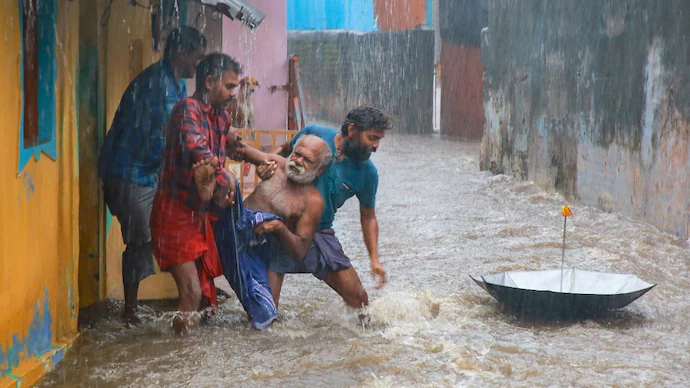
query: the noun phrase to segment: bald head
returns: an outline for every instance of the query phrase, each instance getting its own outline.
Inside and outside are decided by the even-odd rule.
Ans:
[[[287,178],[297,183],[310,183],[327,168],[332,158],[332,153],[327,143],[320,138],[314,135],[302,135],[296,142],[292,152],[288,158],[286,168]]]
[[[299,145],[303,145],[304,147],[314,151],[317,155],[318,161],[319,163],[317,169],[323,171],[327,167],[330,162],[332,158],[332,153],[329,146],[324,140],[317,136],[308,134],[302,136],[297,140],[295,144],[295,148]]]

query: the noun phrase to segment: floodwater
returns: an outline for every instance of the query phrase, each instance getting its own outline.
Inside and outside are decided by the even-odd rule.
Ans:
[[[423,386],[518,387],[553,386],[617,387],[690,386],[690,297],[690,249],[687,241],[658,231],[650,225],[588,207],[573,206],[574,218],[568,220],[566,265],[593,270],[635,274],[658,286],[624,309],[601,318],[583,321],[547,323],[520,318],[505,310],[468,276],[511,270],[536,270],[560,267],[563,220],[559,211],[566,202],[556,193],[545,192],[531,184],[478,171],[478,145],[390,134],[373,158],[381,174],[377,210],[380,226],[380,252],[390,281],[382,290],[375,290],[368,269],[368,259],[360,234],[357,202],[354,198],[337,214],[335,228],[370,294],[370,324],[363,328],[332,290],[309,275],[288,275],[283,289],[280,318],[271,329],[261,332],[249,328],[244,314],[234,298],[227,301],[207,326],[195,328],[192,334],[181,338],[171,335],[166,314],[149,306],[146,325],[126,330],[117,322],[115,310],[91,328],[82,331],[80,340],[63,361],[39,385],[45,387],[213,387],[248,386],[387,387]]]

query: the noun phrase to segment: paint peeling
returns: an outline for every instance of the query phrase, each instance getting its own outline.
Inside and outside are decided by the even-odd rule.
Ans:
[[[4,70],[0,75],[7,88],[3,102],[6,113],[0,123],[0,137],[5,148],[1,154],[2,164],[18,172],[2,178],[0,184],[8,198],[17,198],[17,205],[0,206],[0,220],[4,233],[2,239],[3,253],[0,257],[0,284],[8,285],[0,294],[0,329],[4,334],[0,339],[0,375],[4,384],[13,378],[16,385],[31,385],[53,363],[59,361],[77,333],[76,319],[78,299],[69,294],[76,291],[75,266],[78,259],[79,226],[76,222],[78,199],[76,157],[75,87],[74,83],[79,47],[79,18],[80,2],[61,0],[42,1],[37,12],[40,90],[39,139],[44,142],[33,148],[24,148],[22,132],[22,31],[16,17],[22,12],[22,1],[12,1],[0,8],[0,33],[5,36],[5,51],[9,54],[0,59]],[[62,41],[59,52],[54,52],[55,45]],[[54,338],[64,339],[65,344],[54,342]]]
[[[25,190],[25,197],[26,201],[28,201],[35,191],[35,187],[33,181],[33,176],[28,173],[29,172],[24,171],[22,174],[22,184]]]
[[[541,1],[538,7],[509,0],[491,0],[489,4],[489,24],[482,36],[482,60],[484,64],[484,105],[487,124],[482,142],[480,168],[497,173],[506,173],[561,192],[567,199],[647,221],[665,231],[687,238],[689,229],[690,183],[690,89],[682,87],[690,81],[687,66],[690,54],[677,48],[684,44],[684,33],[690,20],[690,2],[676,2],[663,10],[642,0],[624,0],[606,3],[603,9],[581,7],[568,0]]]
[[[0,346],[0,374],[12,374],[13,369],[17,367],[21,360],[31,357],[41,357],[51,350],[53,335],[52,327],[53,319],[50,310],[48,290],[44,289],[43,301],[40,297],[35,304],[33,319],[27,333],[22,334],[22,339],[17,333],[13,334],[11,344],[4,350]]]

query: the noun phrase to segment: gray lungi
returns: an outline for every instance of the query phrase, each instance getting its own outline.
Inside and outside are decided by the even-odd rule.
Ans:
[[[321,230],[316,232],[305,258],[301,261],[296,260],[283,251],[274,237],[270,242],[273,247],[272,252],[263,257],[268,258],[268,269],[274,272],[281,273],[311,273],[320,280],[324,280],[329,270],[334,272],[346,269],[352,266],[350,260],[344,253],[341,245],[336,237],[333,228]]]
[[[113,215],[117,217],[121,227],[121,232],[126,248],[122,255],[122,275],[124,284],[134,284],[155,273],[151,243],[150,219],[153,201],[156,191],[156,187],[142,186],[127,180],[115,177],[105,177],[103,186],[105,202]]]

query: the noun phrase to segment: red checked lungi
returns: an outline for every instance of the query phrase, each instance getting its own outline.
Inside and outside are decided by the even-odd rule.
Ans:
[[[216,290],[213,279],[223,274],[213,232],[212,223],[216,218],[209,212],[197,212],[190,209],[178,200],[170,197],[159,192],[154,199],[151,220],[151,229],[154,255],[162,271],[166,271],[172,266],[199,259],[197,265],[202,294],[207,297],[212,306],[217,305]]]

